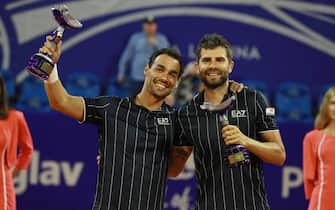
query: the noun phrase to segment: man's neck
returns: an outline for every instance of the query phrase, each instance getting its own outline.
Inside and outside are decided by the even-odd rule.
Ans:
[[[135,98],[135,103],[140,106],[142,106],[149,110],[150,111],[154,111],[159,109],[162,105],[164,101],[164,99],[159,99],[148,92],[142,90]]]
[[[222,101],[225,95],[227,94],[228,90],[228,81],[223,85],[221,86],[214,89],[213,89],[206,87],[205,86],[204,93],[204,101],[210,102],[214,105],[219,105]]]

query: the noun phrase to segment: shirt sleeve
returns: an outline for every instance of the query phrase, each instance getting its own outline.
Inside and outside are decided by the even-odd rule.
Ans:
[[[180,109],[176,114],[175,132],[174,139],[174,145],[177,146],[193,146],[193,145],[192,141],[190,141],[186,131],[187,128],[184,126],[188,125],[184,123],[186,119],[187,116],[185,114],[181,114],[182,112]]]
[[[303,143],[303,171],[304,183],[305,197],[306,199],[310,199],[314,187],[314,183],[316,175],[316,169],[317,159],[316,152],[313,148],[311,135],[307,134],[304,138]]]
[[[111,106],[113,99],[112,101],[112,97],[106,96],[102,96],[104,97],[88,98],[84,98],[84,108],[85,106],[84,115],[84,119],[82,123],[85,122],[86,122],[98,125],[99,124],[106,118],[108,108]]]
[[[256,128],[259,133],[268,131],[272,130],[276,130],[278,129],[275,121],[275,108],[270,106],[268,102],[268,101],[263,94],[257,91],[255,91],[255,97],[256,117]]]
[[[30,132],[24,116],[21,112],[18,118],[18,143],[19,147],[18,160],[16,166],[17,169],[26,169],[30,166],[29,165],[33,152],[33,144],[31,134]]]

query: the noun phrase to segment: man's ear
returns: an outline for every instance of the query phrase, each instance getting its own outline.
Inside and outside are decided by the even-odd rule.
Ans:
[[[196,70],[196,73],[199,74],[200,72],[200,70],[198,62],[196,62],[195,61],[194,66]]]
[[[176,83],[174,88],[177,88],[179,84],[180,79],[178,79],[178,81]]]
[[[148,64],[147,64],[144,69],[144,75],[146,76],[148,73],[150,69]]]

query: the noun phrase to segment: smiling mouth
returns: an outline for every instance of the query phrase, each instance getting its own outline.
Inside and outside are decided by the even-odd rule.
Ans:
[[[157,88],[158,87],[160,89],[167,89],[168,88],[167,85],[161,83],[157,83],[155,84]]]

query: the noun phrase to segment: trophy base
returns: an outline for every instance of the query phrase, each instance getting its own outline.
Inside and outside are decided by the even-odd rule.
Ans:
[[[250,155],[247,149],[241,145],[235,145],[231,147],[225,151],[225,159],[229,166],[232,167],[236,167],[240,165],[250,164]]]
[[[47,80],[54,67],[54,65],[51,59],[47,56],[41,53],[35,53],[30,59],[28,63],[28,67],[27,65],[25,69],[26,70],[31,74],[37,78],[43,80]]]

